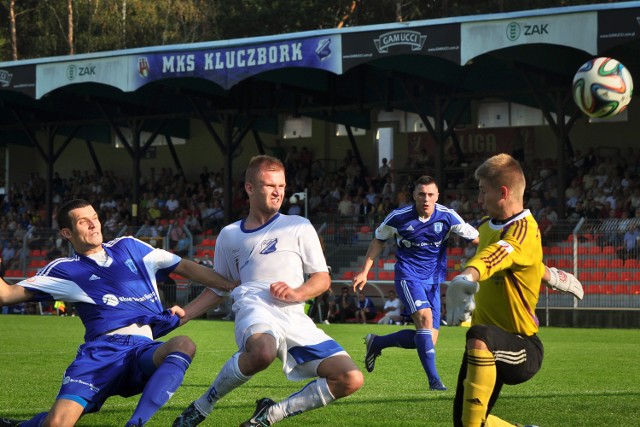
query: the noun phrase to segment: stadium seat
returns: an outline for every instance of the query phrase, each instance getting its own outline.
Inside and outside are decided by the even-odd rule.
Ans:
[[[602,249],[602,254],[606,254],[604,255],[611,254],[615,254],[615,247],[613,246],[607,245],[609,246],[604,246]]]
[[[561,250],[560,247],[556,246],[554,246],[550,248],[550,254],[553,255],[559,255],[561,254]]]
[[[614,268],[619,269],[624,267],[624,262],[622,259],[616,258],[610,261],[612,262],[610,263],[609,268]]]
[[[452,258],[448,258],[447,261],[447,268],[450,269],[455,268],[456,260],[457,259]]]
[[[608,258],[599,258],[597,261],[597,268],[602,269],[609,269],[612,261]]]
[[[620,277],[618,271],[607,271],[605,275],[605,280],[608,282],[616,282],[620,280]]]
[[[573,247],[571,246],[563,246],[561,249],[561,253],[565,255],[573,255]]]
[[[589,247],[589,252],[587,252],[591,255],[598,255],[602,253],[602,251],[601,247],[597,245],[594,245]]]
[[[601,285],[600,288],[600,292],[598,293],[605,294],[614,294],[615,289],[613,284],[607,284],[605,285]]]
[[[588,271],[581,271],[578,276],[578,279],[583,282],[588,282],[593,280],[593,276],[592,272]]]
[[[598,271],[600,270],[592,272],[592,281],[600,283],[604,281],[605,279],[605,272],[603,271]]]
[[[580,255],[586,255],[590,253],[590,248],[586,246],[578,246],[577,251],[579,256]]]
[[[640,295],[640,285],[631,285],[629,288],[629,293],[635,295]]]
[[[463,254],[463,248],[459,247],[455,247],[451,248],[451,255],[456,256],[462,256]]]
[[[631,258],[624,261],[624,268],[633,269],[635,269],[640,268],[640,265],[636,259]]]
[[[615,294],[620,294],[625,295],[629,294],[629,285],[623,284],[618,284],[615,288]]]
[[[379,272],[379,280],[394,280],[394,273],[395,272],[391,271],[384,270]]]
[[[579,267],[584,268],[589,268],[593,269],[597,268],[597,263],[596,259],[592,258],[585,258],[583,259],[579,259],[578,262]]]
[[[621,271],[620,274],[620,280],[623,281],[628,282],[633,280],[633,273],[629,271]]]
[[[559,258],[557,262],[557,268],[564,270],[571,269],[573,268],[573,264],[571,260],[567,258]]]
[[[344,272],[341,278],[344,280],[351,280],[355,276],[355,272],[353,271],[348,271]]]

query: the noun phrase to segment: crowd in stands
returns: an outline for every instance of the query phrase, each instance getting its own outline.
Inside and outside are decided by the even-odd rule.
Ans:
[[[73,170],[67,177],[55,172],[52,187],[54,211],[51,221],[53,230],[57,229],[56,208],[62,201],[74,198],[85,198],[92,202],[102,218],[105,241],[115,237],[125,228],[137,227],[133,234],[161,239],[169,233],[171,249],[180,252],[185,250],[185,227],[193,235],[216,234],[224,224],[224,190],[222,173],[210,171],[205,166],[196,179],[188,179],[185,174],[171,169],[151,167],[140,181],[140,200],[137,219],[132,216],[132,180],[109,171],[102,173]],[[567,180],[565,194],[566,206],[564,218],[559,218],[558,193],[560,188],[555,175],[556,162],[549,159],[532,159],[522,162],[529,180],[525,206],[532,210],[544,235],[551,236],[554,225],[560,219],[576,221],[582,217],[600,220],[604,227],[612,219],[616,230],[608,238],[628,256],[635,256],[640,218],[640,152],[629,147],[622,152],[591,150],[585,155],[577,151],[567,162],[565,173]],[[326,170],[307,147],[297,148],[294,144],[286,149],[279,143],[269,150],[286,164],[288,195],[308,189],[308,214],[312,221],[322,223],[325,218],[374,228],[394,208],[412,203],[411,182],[417,177],[393,171],[392,161],[383,160],[377,171],[368,171],[350,149],[338,163],[336,170]],[[27,256],[27,251],[36,248],[45,251],[48,259],[65,253],[67,247],[54,233],[46,238],[36,238],[38,230],[47,229],[46,206],[46,181],[37,173],[32,173],[27,182],[13,183],[0,205],[0,237],[5,268],[16,266]],[[475,165],[482,160],[481,155],[468,161],[467,173],[455,181],[442,186],[439,202],[454,209],[467,221],[475,225],[483,214],[476,200],[475,184],[470,182]],[[231,219],[243,217],[247,211],[247,200],[242,181],[232,183]],[[287,198],[282,208],[285,213],[304,214],[302,200]],[[426,173],[434,173],[427,153],[423,153],[414,160],[422,162]]]

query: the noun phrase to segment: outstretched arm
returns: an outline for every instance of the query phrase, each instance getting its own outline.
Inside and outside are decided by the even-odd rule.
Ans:
[[[352,281],[353,291],[362,290],[367,282],[367,275],[374,263],[375,259],[379,256],[383,249],[385,242],[374,237],[371,241],[367,251],[363,265],[360,272],[355,275]]]
[[[2,279],[0,279],[0,306],[17,304],[28,301],[33,297],[33,293],[29,291],[23,287],[18,285],[11,285],[6,282]]]
[[[219,295],[211,289],[204,289],[200,294],[185,306],[182,310],[182,316],[179,311],[175,313],[180,316],[180,325],[182,325],[193,319],[200,317],[210,309],[217,306],[223,302],[225,298]]]
[[[235,288],[235,284],[225,278],[210,268],[199,264],[187,259],[182,259],[174,270],[175,273],[185,277],[192,281],[203,285],[207,287],[213,288],[224,291],[230,291]]]
[[[562,270],[559,270],[554,267],[549,268],[545,264],[545,271],[542,278],[543,284],[549,288],[563,292],[570,293],[580,300],[582,300],[584,295],[584,291],[580,281],[572,274]]]

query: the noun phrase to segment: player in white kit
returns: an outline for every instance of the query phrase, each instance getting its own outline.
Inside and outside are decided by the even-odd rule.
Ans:
[[[245,189],[249,197],[250,211],[247,218],[224,227],[217,239],[213,268],[222,276],[241,283],[231,294],[234,301],[233,308],[236,315],[235,336],[239,350],[227,361],[206,393],[190,405],[173,423],[174,427],[196,426],[211,413],[216,402],[231,391],[247,382],[253,375],[267,368],[277,357],[282,360],[284,373],[290,380],[315,379],[279,403],[267,398],[258,400],[255,414],[240,426],[268,426],[285,418],[326,405],[339,398],[345,397],[357,391],[363,385],[363,375],[354,362],[340,345],[319,328],[304,312],[304,302],[325,292],[330,287],[330,277],[320,242],[315,230],[307,219],[278,213],[285,194],[285,171],[281,160],[268,156],[256,156],[250,162],[245,175]],[[213,303],[219,302],[216,292],[206,291],[185,307],[185,320],[200,316]]]

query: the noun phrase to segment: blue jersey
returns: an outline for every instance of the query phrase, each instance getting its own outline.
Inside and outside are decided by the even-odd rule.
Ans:
[[[108,332],[134,324],[151,325],[155,338],[160,335],[156,325],[167,321],[157,288],[156,275],[161,269],[165,272],[173,271],[182,258],[164,250],[157,249],[133,237],[122,237],[102,245],[111,261],[101,266],[93,259],[86,256],[76,254],[70,257],[55,259],[34,276],[17,284],[35,293],[33,300],[61,300],[75,303],[75,308],[86,329],[85,341],[90,341]]]
[[[446,244],[451,232],[459,235],[469,241],[474,240],[478,235],[477,230],[463,220],[455,211],[437,203],[433,213],[427,221],[420,218],[416,209],[415,205],[399,208],[392,211],[375,231],[375,237],[380,240],[385,240],[394,237],[397,245],[395,271],[395,280],[418,280],[428,284],[439,284],[446,280],[447,267],[446,254]]]

